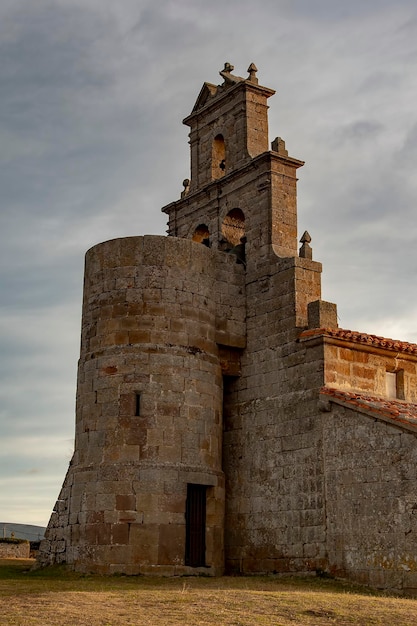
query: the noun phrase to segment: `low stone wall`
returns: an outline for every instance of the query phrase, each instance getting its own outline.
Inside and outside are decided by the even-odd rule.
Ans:
[[[30,543],[27,541],[23,541],[18,543],[10,542],[4,542],[0,541],[0,558],[29,558],[30,554]]]

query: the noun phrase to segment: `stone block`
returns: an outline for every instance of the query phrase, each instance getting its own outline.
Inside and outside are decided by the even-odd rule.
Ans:
[[[308,328],[338,328],[337,315],[337,308],[335,304],[320,300],[316,300],[308,303]]]
[[[158,564],[159,540],[159,527],[154,525],[135,524],[131,524],[130,529],[130,549],[132,561],[134,563],[147,564]]]
[[[116,495],[116,509],[120,511],[129,510],[134,510],[136,505],[136,496],[132,494],[124,494],[122,495]]]
[[[111,524],[111,544],[129,544],[129,525],[126,523],[120,523],[118,524]]]
[[[181,565],[184,563],[185,547],[185,524],[180,525],[176,524],[171,524],[169,525],[161,525],[159,531],[158,564],[163,565]]]

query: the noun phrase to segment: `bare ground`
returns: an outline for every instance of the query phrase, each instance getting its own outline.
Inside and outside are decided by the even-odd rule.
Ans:
[[[0,560],[0,625],[5,626],[119,626],[131,625],[148,626],[285,626],[352,625],[411,626],[417,623],[417,600],[374,592],[346,583],[321,578],[271,577],[178,578],[172,579],[136,577],[113,577],[83,576],[57,568],[30,572],[32,561],[14,560]]]

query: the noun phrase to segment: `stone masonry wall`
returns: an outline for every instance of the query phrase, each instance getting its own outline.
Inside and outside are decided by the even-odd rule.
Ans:
[[[349,343],[330,343],[327,339],[325,347],[325,382],[327,386],[349,391],[360,391],[380,396],[386,396],[386,372],[399,372],[401,389],[399,389],[399,397],[409,402],[417,402],[417,364],[414,357],[408,358],[407,354],[390,351]]]
[[[340,406],[332,405],[332,412],[323,414],[323,440],[324,448],[323,459],[326,482],[327,544],[331,572],[338,576],[344,576],[375,587],[400,589],[417,594],[417,457],[416,434],[369,417]]]
[[[226,566],[229,571],[246,572],[301,571],[323,569],[326,565],[324,487],[321,446],[321,418],[317,413],[317,397],[324,378],[323,348],[319,346],[309,351],[297,341],[297,320],[306,320],[307,303],[320,298],[320,265],[303,259],[279,259],[275,257],[268,265],[270,274],[247,284],[247,349],[242,356],[242,378],[228,381],[224,418],[225,422],[224,451],[226,481]],[[301,298],[303,304],[297,307],[296,298]],[[294,287],[295,283],[299,285],[297,296]]]
[[[251,159],[268,150],[268,137],[267,98],[274,91],[246,83],[241,83],[224,91],[220,91],[220,95],[208,100],[206,106],[187,117],[184,122],[191,127],[190,137],[191,157],[191,191],[199,190],[213,180],[212,169],[212,150],[214,138],[221,133],[225,143],[225,174],[242,166]]]
[[[271,162],[271,240],[275,254],[280,257],[298,257],[297,224],[297,217],[296,168],[301,166],[302,162],[291,159],[276,156]]]
[[[17,558],[25,559],[29,559],[30,553],[30,542],[26,541],[19,543],[9,543],[0,541],[0,558],[4,559]]]

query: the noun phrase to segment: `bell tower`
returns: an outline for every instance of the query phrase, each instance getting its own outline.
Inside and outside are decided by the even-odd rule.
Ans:
[[[256,77],[257,67],[251,63],[248,80],[232,75],[233,67],[230,63],[226,63],[220,74],[225,81],[219,87],[209,83],[204,83],[191,114],[184,119],[184,124],[190,127],[191,165],[191,191],[198,189],[213,181],[221,178],[244,165],[251,159],[268,150],[268,136],[267,99],[275,93],[273,90],[260,86]]]
[[[262,257],[273,252],[280,257],[297,257],[296,171],[304,162],[289,157],[282,138],[275,138],[269,151],[267,101],[276,92],[258,83],[256,65],[249,65],[247,79],[232,74],[234,67],[227,62],[220,73],[224,82],[218,86],[205,82],[190,115],[182,121],[190,128],[191,180],[185,179],[181,199],[163,208],[169,217],[169,235],[193,239],[222,250],[229,250],[244,244],[248,270]]]

